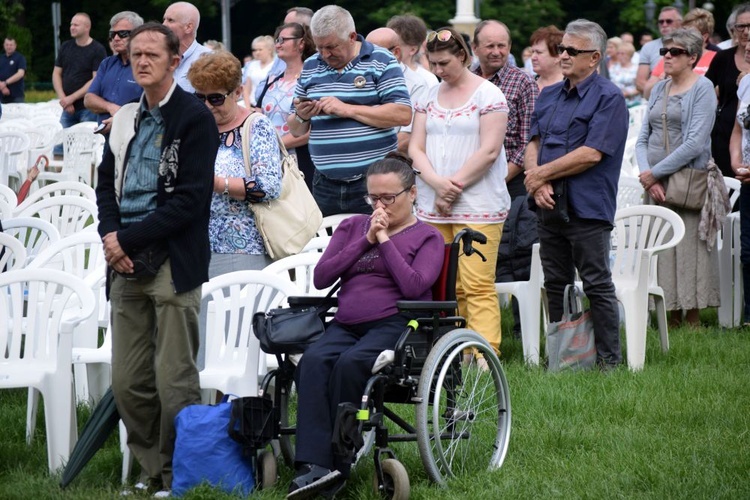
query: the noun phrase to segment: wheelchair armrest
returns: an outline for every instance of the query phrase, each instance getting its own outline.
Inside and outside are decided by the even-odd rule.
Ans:
[[[433,312],[454,312],[458,307],[456,301],[413,301],[401,300],[397,302],[397,307],[400,312],[422,312],[426,311]]]
[[[325,306],[328,308],[337,307],[338,303],[337,297],[330,297],[330,298],[315,296],[287,296],[287,301],[290,306]]]

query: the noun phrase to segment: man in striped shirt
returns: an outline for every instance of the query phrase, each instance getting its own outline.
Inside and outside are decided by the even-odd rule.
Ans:
[[[290,131],[295,137],[310,132],[309,151],[316,168],[313,181],[313,194],[324,216],[339,213],[369,213],[372,209],[363,201],[367,192],[364,174],[368,166],[397,148],[397,128],[411,123],[412,109],[402,70],[393,55],[384,48],[374,46],[356,33],[353,18],[347,10],[330,4],[317,11],[311,20],[311,31],[318,53],[306,60],[295,91],[294,109],[288,120]]]

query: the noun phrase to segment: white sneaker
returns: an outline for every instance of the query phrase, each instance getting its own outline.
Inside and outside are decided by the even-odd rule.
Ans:
[[[134,494],[138,494],[148,491],[148,486],[142,482],[138,482],[131,488],[126,489],[120,492],[120,496],[129,496]]]
[[[171,490],[163,490],[156,492],[153,496],[153,498],[167,498],[171,497]]]

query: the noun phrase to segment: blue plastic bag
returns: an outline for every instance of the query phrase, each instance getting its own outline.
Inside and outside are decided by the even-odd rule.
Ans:
[[[181,410],[175,418],[176,439],[173,460],[173,472],[172,493],[176,496],[182,496],[191,488],[199,485],[204,482],[230,493],[237,493],[247,497],[254,489],[254,474],[251,458],[243,456],[242,445],[233,440],[228,433],[232,405],[226,394],[218,405],[190,405]]]

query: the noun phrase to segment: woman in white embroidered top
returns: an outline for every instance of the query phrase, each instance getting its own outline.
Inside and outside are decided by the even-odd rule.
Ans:
[[[506,187],[507,163],[503,145],[507,123],[508,107],[505,97],[499,88],[468,70],[472,58],[469,49],[460,34],[451,28],[444,28],[427,35],[427,56],[434,73],[443,80],[439,85],[431,88],[416,106],[409,152],[415,168],[422,173],[418,178],[417,217],[435,226],[448,242],[463,228],[468,226],[485,234],[488,242],[481,249],[487,259],[485,263],[479,258],[460,259],[459,266],[457,296],[461,313],[467,320],[467,326],[483,335],[498,353],[500,345],[500,313],[494,286],[494,272],[503,224],[510,206],[510,198]],[[483,358],[478,360],[480,367],[485,365]]]

